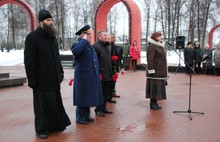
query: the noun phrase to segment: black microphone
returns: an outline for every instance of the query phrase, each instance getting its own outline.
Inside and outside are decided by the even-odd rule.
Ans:
[[[175,45],[167,41],[163,41],[165,42],[171,46],[173,46]]]
[[[213,48],[211,49],[214,50],[217,48],[215,47]]]

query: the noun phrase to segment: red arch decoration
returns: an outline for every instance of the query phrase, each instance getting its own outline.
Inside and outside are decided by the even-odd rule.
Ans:
[[[213,34],[216,29],[220,27],[220,23],[219,25],[217,25],[210,30],[209,37],[209,46],[212,47],[213,41]]]
[[[37,25],[36,20],[36,16],[34,12],[30,6],[23,0],[0,0],[0,7],[4,5],[5,4],[14,4],[18,5],[26,11],[29,17],[30,27],[30,31],[34,31],[35,30],[37,26],[35,25]]]
[[[118,3],[121,2],[124,4],[128,12],[129,18],[129,42],[131,43],[135,40],[136,40],[139,48],[139,51],[141,51],[141,34],[142,36],[141,29],[141,16],[140,11],[136,3],[132,0],[104,0],[98,5],[95,16],[94,32],[95,40],[96,38],[97,32],[101,30],[107,30],[107,17],[108,13],[113,6]],[[138,63],[140,63],[140,59],[139,58]]]

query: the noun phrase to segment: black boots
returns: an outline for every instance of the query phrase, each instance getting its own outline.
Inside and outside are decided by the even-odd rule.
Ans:
[[[157,100],[155,99],[151,99],[150,102],[150,108],[154,110],[157,110],[162,109],[159,105],[158,107]]]

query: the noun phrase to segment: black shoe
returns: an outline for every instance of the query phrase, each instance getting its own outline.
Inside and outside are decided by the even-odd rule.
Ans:
[[[105,115],[102,111],[98,111],[94,113],[96,114],[96,115],[101,117],[105,117]]]
[[[158,108],[161,109],[163,108],[157,105]]]
[[[156,107],[157,105],[158,109],[162,109],[162,107],[160,107],[156,102]]]
[[[115,93],[112,95],[112,97],[119,98],[121,97]]]
[[[114,100],[108,100],[109,103],[116,103],[116,101]]]
[[[103,112],[107,114],[112,114],[114,112],[107,110],[109,109],[104,109]]]
[[[94,119],[90,117],[89,116],[86,120],[89,122],[94,122]]]
[[[163,108],[159,106],[156,100],[155,102],[156,106],[160,109],[161,109]]]
[[[36,136],[41,139],[47,139],[48,138],[48,134],[40,134],[36,133]]]
[[[150,108],[154,110],[159,110],[158,106],[155,104],[150,104]]]
[[[85,124],[85,125],[89,123],[88,121],[84,120],[76,120],[76,123],[81,124]]]

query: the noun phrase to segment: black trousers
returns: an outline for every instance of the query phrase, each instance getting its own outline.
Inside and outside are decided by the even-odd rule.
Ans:
[[[133,59],[135,60],[132,60],[132,67],[133,71],[136,71],[137,59]]]
[[[188,65],[187,64],[185,66],[186,67],[186,72],[187,74],[193,73],[193,71],[190,69],[193,68],[193,64],[190,64],[188,63]],[[190,65],[188,66],[188,65]],[[190,67],[192,67],[190,68]]]
[[[66,127],[67,126],[71,124],[70,120],[66,113],[63,105],[61,96],[60,91],[41,91],[33,90],[33,97],[35,120],[35,129],[36,133],[41,134],[45,134],[50,132],[59,131],[63,131]]]
[[[124,57],[123,60],[123,67],[125,70],[129,70],[130,60],[130,58],[128,57]]]
[[[201,74],[202,69],[201,68],[201,62],[196,62],[195,65],[195,71],[197,74]]]
[[[106,109],[108,99],[111,97],[112,97],[114,84],[113,83],[115,82],[111,81],[102,81],[102,85],[103,97],[104,104],[102,105],[96,106],[95,111],[101,111],[105,109]]]
[[[220,75],[220,68],[215,68],[215,73],[216,75]]]
[[[108,100],[112,100],[113,96],[114,93],[115,95],[116,91],[116,81],[113,81],[112,84],[112,93],[108,98]]]

